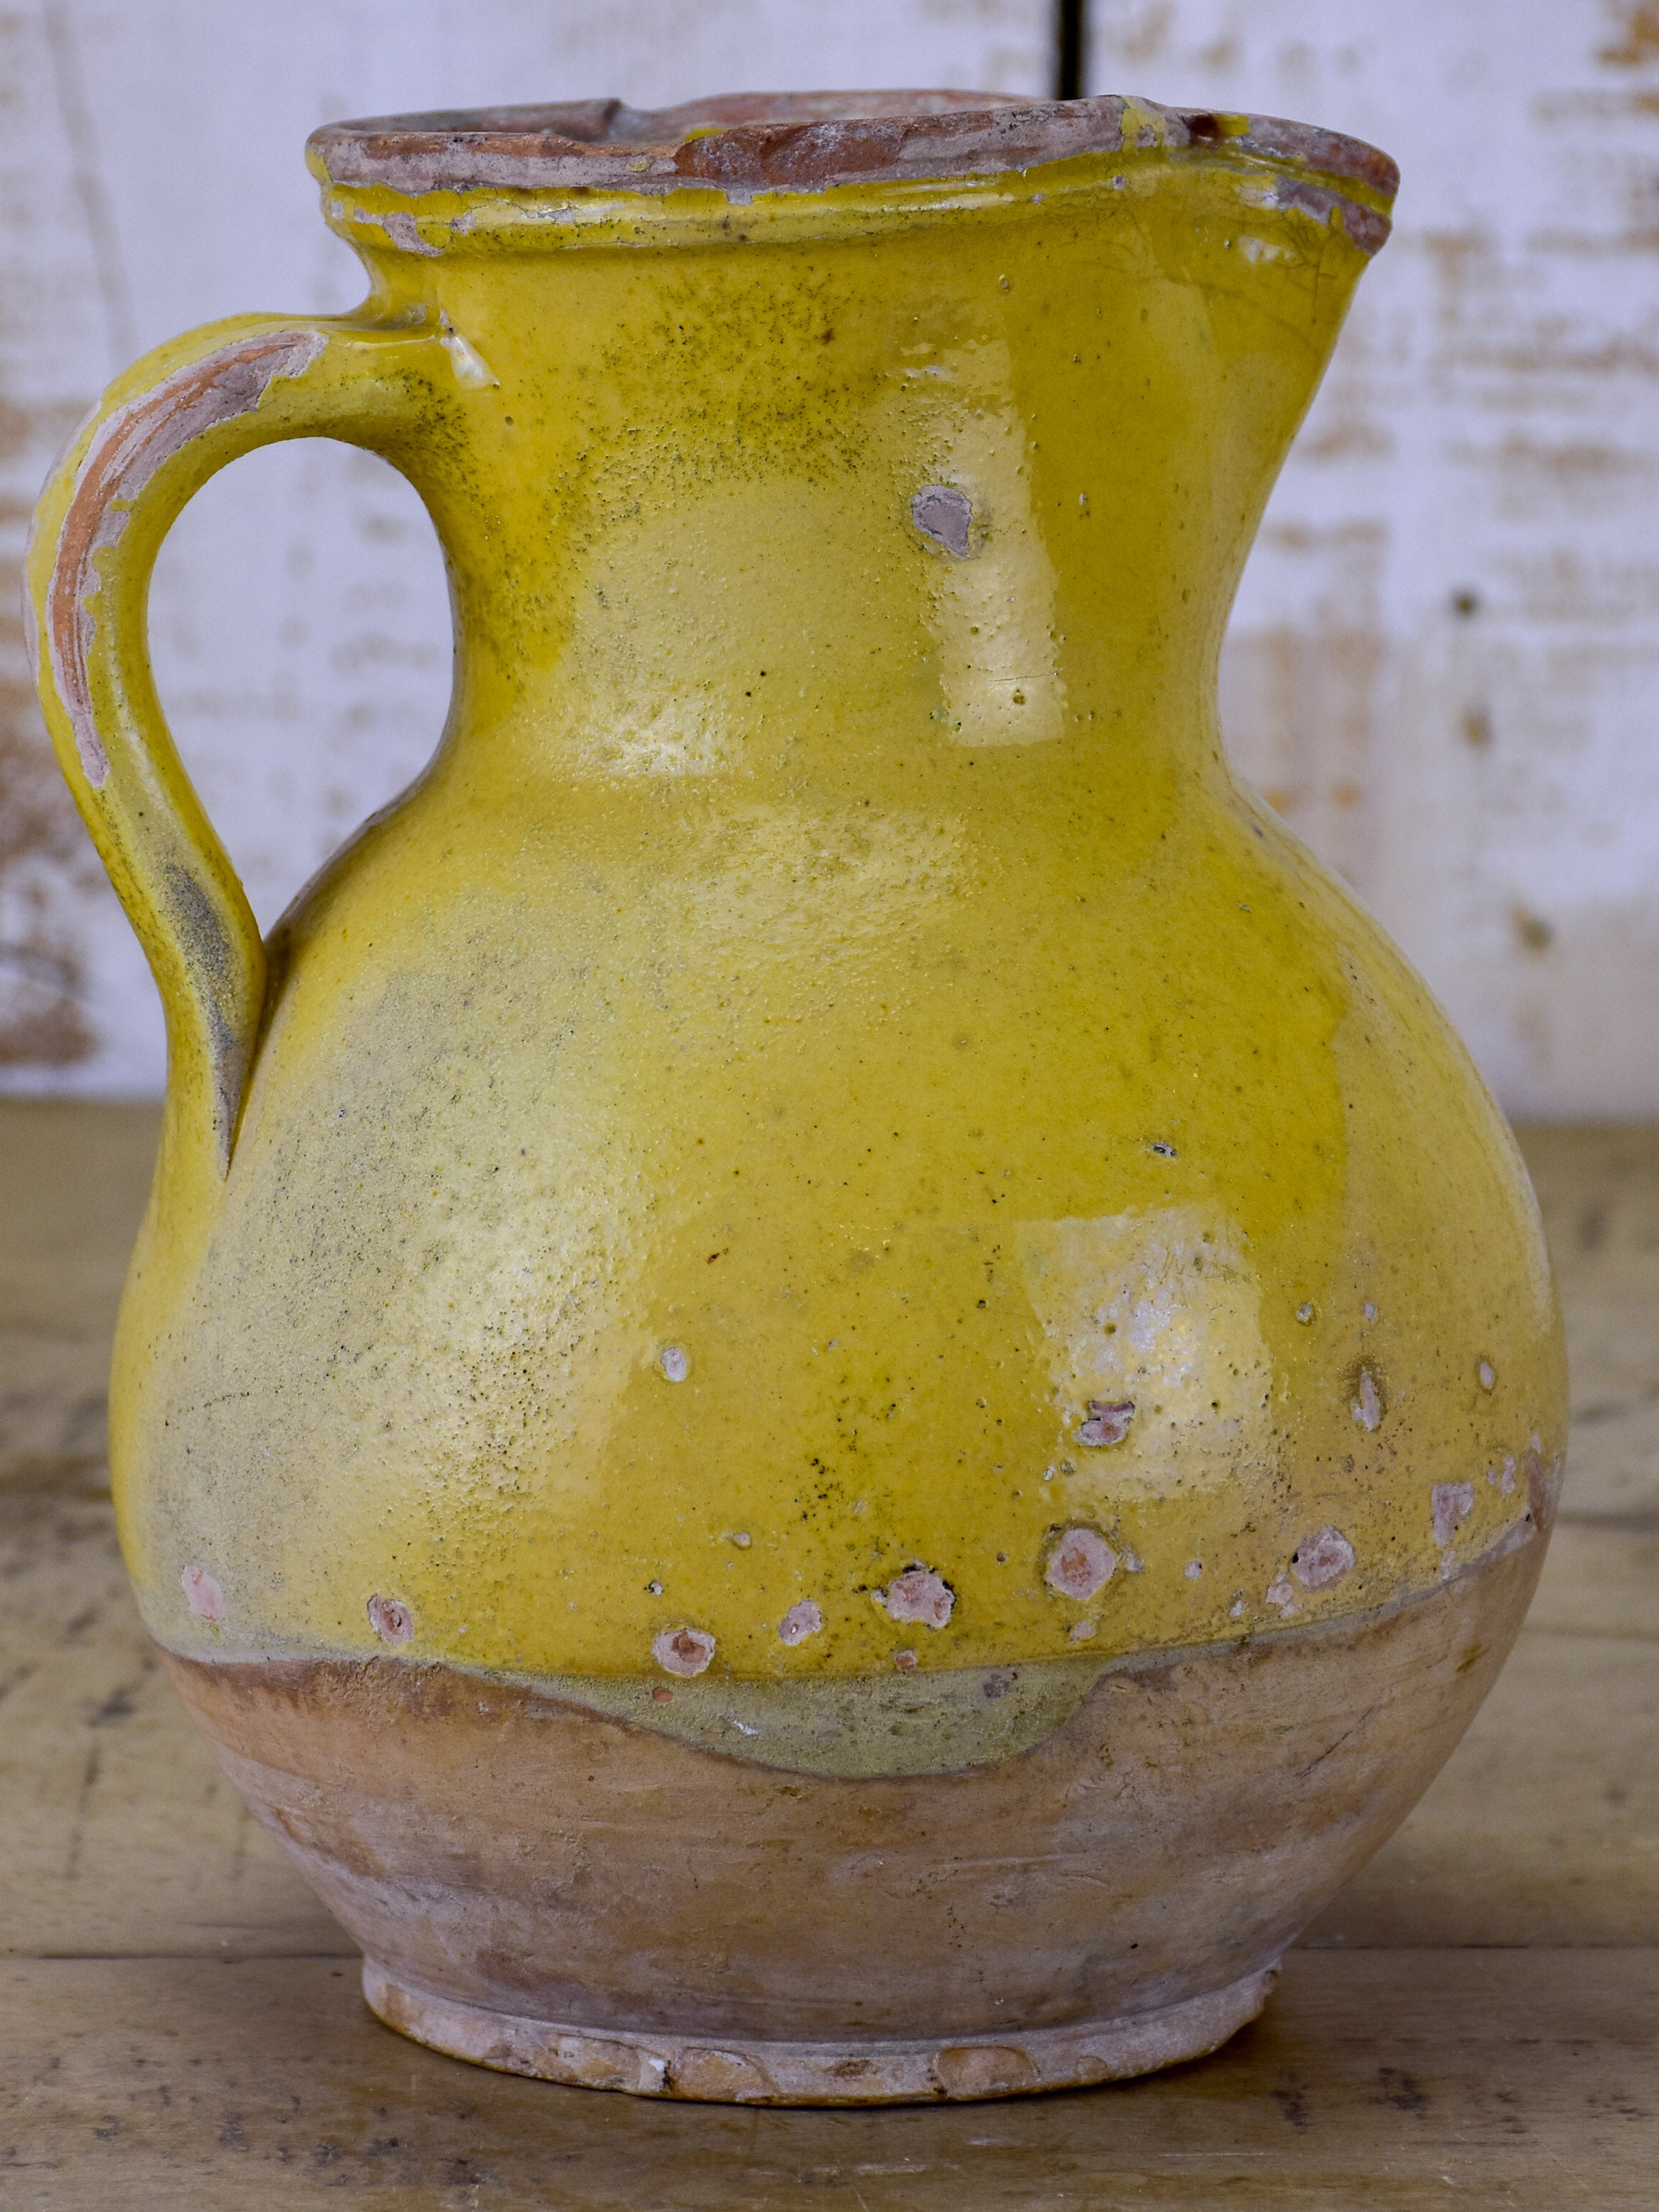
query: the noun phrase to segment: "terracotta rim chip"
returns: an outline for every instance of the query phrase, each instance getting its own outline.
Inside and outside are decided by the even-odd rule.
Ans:
[[[696,185],[743,194],[768,190],[815,191],[837,185],[997,174],[1090,153],[1212,147],[1253,157],[1297,176],[1351,181],[1389,202],[1399,184],[1395,163],[1364,143],[1291,121],[1176,108],[1111,95],[1068,101],[1031,102],[970,90],[718,95],[660,111],[635,111],[617,100],[393,116],[325,125],[307,141],[313,169],[332,185],[382,186],[409,194],[492,187],[526,190],[606,188],[659,194]]]

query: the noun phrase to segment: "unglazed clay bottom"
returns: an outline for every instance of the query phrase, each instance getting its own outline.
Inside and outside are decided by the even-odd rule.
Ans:
[[[1226,1645],[1107,1662],[1063,1723],[1023,1753],[951,1771],[880,1776],[815,1772],[718,1752],[530,1686],[407,1661],[208,1663],[167,1655],[172,1676],[245,1800],[366,1952],[365,1995],[386,2024],[451,2055],[505,2070],[652,2095],[744,2103],[855,2103],[1005,2095],[1149,2072],[1210,2051],[1261,2010],[1285,1945],[1402,1819],[1464,1730],[1508,1651],[1536,1581],[1545,1546],[1531,1521],[1522,1537],[1425,1595],[1336,1623],[1291,1626]]]
[[[1016,2039],[987,2038],[925,2042],[797,2043],[617,2033],[608,2035],[457,2003],[399,1983],[370,1959],[363,1968],[364,1996],[381,2021],[418,2042],[472,2063],[550,2081],[696,2101],[832,2105],[975,2100],[1091,2085],[1133,2076],[1207,2055],[1260,2013],[1277,1973],[1267,1967],[1220,1990],[1139,2015],[1018,2033]]]

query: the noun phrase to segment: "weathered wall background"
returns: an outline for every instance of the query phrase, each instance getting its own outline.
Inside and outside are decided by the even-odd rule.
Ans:
[[[1401,163],[1395,234],[1364,284],[1336,361],[1276,495],[1237,605],[1224,672],[1224,714],[1235,758],[1315,847],[1356,884],[1431,980],[1512,1113],[1589,1116],[1659,1113],[1659,6],[1648,0],[1095,0],[1091,89],[1129,84],[1164,98],[1300,117],[1372,139]]]
[[[1095,0],[1091,88],[1294,115],[1375,139],[1406,171],[1396,236],[1372,273],[1248,573],[1224,666],[1224,708],[1235,755],[1307,838],[1359,887],[1430,976],[1512,1110],[1563,1115],[1659,1114],[1659,6],[1648,0]],[[178,329],[246,307],[345,308],[357,296],[353,261],[321,227],[299,148],[319,119],[401,108],[617,92],[645,105],[740,86],[952,82],[1043,94],[1053,73],[1051,0],[295,0],[269,12],[198,0],[0,0],[0,564],[12,568],[50,455],[115,368]],[[408,487],[372,458],[313,442],[256,455],[209,486],[177,528],[158,573],[152,617],[156,669],[182,750],[266,922],[358,818],[409,780],[438,732],[447,682],[447,604],[431,531]],[[9,582],[0,577],[0,1088],[136,1093],[160,1087],[161,1025],[145,972],[54,776],[29,692]]]

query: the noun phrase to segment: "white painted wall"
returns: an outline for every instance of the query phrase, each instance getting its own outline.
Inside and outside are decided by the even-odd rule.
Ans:
[[[1046,94],[1051,70],[1049,0],[289,0],[267,9],[222,0],[15,0],[0,15],[0,1089],[127,1094],[159,1091],[165,1069],[159,1011],[141,957],[59,787],[27,683],[13,581],[33,501],[55,450],[112,373],[143,349],[204,320],[246,309],[341,311],[362,295],[359,264],[322,226],[302,143],[319,120],[428,107],[617,94],[645,106],[728,89],[951,83]],[[159,564],[152,602],[153,657],[174,735],[265,924],[359,818],[405,784],[434,743],[447,700],[449,617],[435,543],[414,493],[374,456],[308,441],[253,456],[210,484],[177,526]]]
[[[1659,690],[1659,567],[1647,514],[1659,474],[1659,10],[1627,0],[1093,0],[1093,88],[1290,114],[1373,137],[1406,169],[1399,231],[1372,273],[1246,581],[1224,673],[1234,750],[1307,836],[1356,882],[1431,976],[1512,1109],[1559,1113],[1659,1113],[1659,751],[1646,738]],[[49,455],[115,366],[174,331],[241,307],[340,309],[356,296],[356,263],[322,228],[299,149],[314,122],[339,114],[615,92],[645,105],[738,87],[951,82],[1042,94],[1050,78],[1050,0],[295,0],[269,12],[208,0],[17,0],[0,18],[0,567],[13,562]],[[354,822],[408,779],[436,736],[447,681],[447,609],[430,530],[410,491],[379,462],[311,442],[254,456],[210,485],[175,531],[156,577],[154,656],[180,747],[267,922]],[[160,1085],[161,1030],[146,974],[47,762],[0,577],[0,1088],[133,1092]]]
[[[1395,155],[1403,173],[1395,235],[1364,283],[1335,364],[1274,499],[1237,609],[1224,669],[1224,712],[1235,757],[1323,855],[1346,872],[1435,986],[1511,1112],[1584,1116],[1659,1114],[1659,6],[1644,0],[1093,0],[1091,88],[1310,119],[1368,138]]]

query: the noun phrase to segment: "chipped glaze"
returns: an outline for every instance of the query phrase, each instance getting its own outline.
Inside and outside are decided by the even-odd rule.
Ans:
[[[756,1763],[813,1744],[842,1774],[952,1773],[1028,1755],[1120,1664],[1196,1650],[1229,1665],[1260,1634],[1362,1633],[1542,1536],[1553,1510],[1564,1416],[1559,1331],[1533,1200],[1505,1126],[1443,1018],[1389,943],[1225,767],[1213,703],[1217,647],[1255,522],[1388,215],[1384,158],[1296,126],[1103,100],[1047,110],[877,94],[872,115],[714,103],[704,122],[576,110],[335,127],[316,143],[328,221],[363,257],[372,290],[354,317],[249,317],[177,342],[121,379],[46,493],[33,559],[46,709],[67,776],[153,961],[168,1010],[172,1076],[161,1168],[125,1302],[112,1392],[112,1462],[124,1546],[150,1630],[173,1655],[228,1675],[365,1663],[532,1686],[615,1726]],[[260,441],[325,433],[382,452],[422,492],[447,549],[457,615],[455,705],[429,770],[320,872],[264,945],[161,724],[143,650],[144,588],[167,523],[208,474]]]

